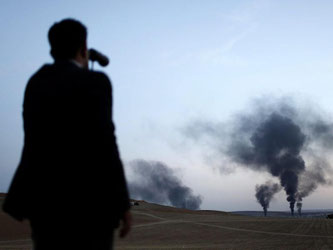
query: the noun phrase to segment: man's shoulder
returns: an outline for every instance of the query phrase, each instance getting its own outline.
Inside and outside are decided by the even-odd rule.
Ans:
[[[31,78],[35,78],[42,74],[44,74],[48,72],[52,67],[52,64],[45,64],[43,65],[38,69],[33,74],[31,77]]]
[[[46,75],[48,75],[48,73],[52,67],[52,64],[43,64],[38,70],[34,72],[28,80],[27,87],[30,87],[35,85],[42,80],[43,76],[45,78]]]
[[[106,89],[108,90],[112,88],[111,82],[108,76],[103,72],[99,71],[95,71],[87,70],[86,75],[87,73],[87,81],[92,85],[95,87],[100,88],[105,90]]]
[[[96,71],[88,70],[88,72],[91,76],[97,80],[104,82],[110,82],[110,79],[109,78],[105,73],[100,71]]]
[[[77,81],[85,83],[92,83],[97,84],[99,83],[103,85],[111,85],[111,82],[108,76],[104,72],[98,71],[94,71],[78,67],[71,63],[69,64],[61,64],[63,65],[55,64],[44,64],[30,77],[29,82],[38,82],[42,79],[44,81],[49,79],[66,81],[73,82]]]

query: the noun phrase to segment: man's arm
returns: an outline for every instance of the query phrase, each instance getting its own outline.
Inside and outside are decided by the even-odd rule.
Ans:
[[[107,108],[108,106],[107,115],[108,131],[109,135],[110,149],[111,149],[117,172],[116,171],[117,176],[119,179],[120,196],[121,200],[120,204],[121,206],[121,211],[125,211],[129,209],[130,207],[129,197],[128,192],[126,180],[125,178],[123,165],[120,156],[117,144],[115,133],[115,127],[112,118],[112,88],[111,83],[107,77],[105,75],[105,79],[107,87],[107,94],[108,92],[107,101]]]
[[[130,230],[132,221],[130,211],[129,213],[130,207],[129,196],[122,161],[121,161],[116,139],[115,132],[115,127],[112,118],[112,86],[110,81],[106,75],[102,74],[106,90],[106,117],[107,141],[108,147],[111,152],[113,160],[113,172],[117,180],[117,195],[119,199],[118,202],[120,217],[122,221],[122,226],[120,230],[120,237],[125,237]]]

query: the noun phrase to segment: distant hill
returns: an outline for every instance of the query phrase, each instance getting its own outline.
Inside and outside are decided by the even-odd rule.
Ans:
[[[271,217],[290,218],[295,218],[299,217],[308,218],[326,218],[327,215],[333,213],[333,209],[319,209],[315,210],[302,210],[302,212],[301,216],[299,215],[297,211],[295,211],[294,216],[291,216],[290,211],[268,211],[267,213],[267,217]],[[263,217],[264,217],[263,211],[235,211],[230,213],[235,214],[242,215],[246,216]]]

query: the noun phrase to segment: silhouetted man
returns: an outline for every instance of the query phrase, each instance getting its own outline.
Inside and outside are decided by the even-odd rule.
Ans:
[[[131,220],[129,198],[122,163],[119,156],[112,119],[112,91],[110,81],[105,74],[88,70],[88,54],[86,41],[87,33],[86,28],[79,22],[72,19],[66,19],[54,24],[50,29],[48,35],[51,48],[51,54],[55,61],[53,65],[45,65],[34,74],[29,81],[26,88],[23,107],[24,129],[25,133],[24,144],[21,160],[12,182],[3,207],[4,211],[20,221],[26,219],[30,220],[35,250],[54,249],[108,249],[112,248],[113,230],[122,222],[120,233],[121,237],[125,236],[130,229]]]

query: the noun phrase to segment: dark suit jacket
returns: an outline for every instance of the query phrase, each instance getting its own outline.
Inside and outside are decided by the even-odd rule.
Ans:
[[[24,100],[23,111],[25,138],[21,160],[13,179],[7,196],[3,206],[3,210],[18,220],[29,219],[54,219],[66,216],[70,219],[83,217],[87,220],[101,220],[111,225],[117,226],[119,219],[130,206],[127,188],[122,165],[118,152],[112,119],[112,94],[111,83],[105,74],[80,68],[73,63],[60,61],[50,65],[45,65],[32,76],[27,85]]]

